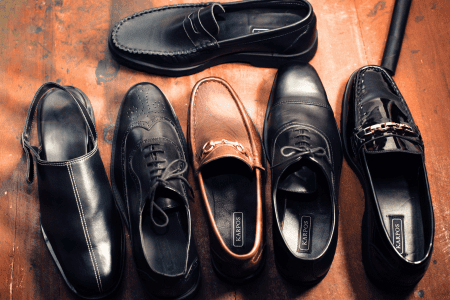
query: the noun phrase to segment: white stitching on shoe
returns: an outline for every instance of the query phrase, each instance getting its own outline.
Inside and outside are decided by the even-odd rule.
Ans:
[[[214,41],[213,43],[217,45],[218,47],[219,49],[220,47],[215,37],[209,33],[203,25],[200,19],[200,12],[201,8],[197,13],[197,17],[200,24],[204,30]]]
[[[189,35],[186,29],[185,24],[183,21],[183,28],[190,41],[191,41],[194,46],[197,46],[195,44]]]
[[[140,50],[133,48],[129,48],[126,46],[121,44],[118,40],[118,36],[119,28],[126,22],[130,20],[138,17],[142,15],[164,10],[169,9],[186,9],[198,7],[205,6],[209,3],[200,3],[198,4],[185,4],[169,5],[150,9],[139,12],[125,18],[118,22],[114,28],[111,35],[114,45],[122,51],[126,51],[132,53],[136,53],[140,52],[141,54],[158,55],[169,55],[171,56],[177,54],[178,51],[154,51]],[[183,54],[192,54],[203,47],[197,49],[194,44],[194,48],[186,49],[182,50]]]
[[[201,33],[196,29],[195,25],[194,25],[192,20],[191,17],[193,13],[190,14],[186,17],[189,19],[189,20],[191,24],[192,28],[194,32],[194,33],[199,34]],[[186,22],[183,22],[183,27],[185,23]]]
[[[93,266],[94,272],[99,290],[101,293],[102,291],[102,286],[101,279],[99,273],[98,266],[96,261],[95,254],[93,250],[87,226],[81,201],[79,197],[79,195],[75,180],[73,174],[72,166],[73,165],[69,164],[67,166],[71,180],[72,186],[74,191],[77,204],[84,233],[90,256]]]
[[[218,6],[222,9],[223,13],[225,13],[225,9],[223,7],[220,3],[214,3],[212,6],[211,14],[214,21],[218,29],[218,31],[217,35],[219,34],[220,30],[219,24],[218,23],[214,15],[213,10],[214,12],[214,7],[217,5]],[[204,7],[200,9],[200,10],[204,8]]]
[[[66,166],[82,162],[89,159],[93,156],[98,152],[98,146],[96,142],[94,147],[91,151],[84,155],[67,161],[59,162],[54,162],[43,160],[36,158],[36,162],[40,165],[57,166]]]

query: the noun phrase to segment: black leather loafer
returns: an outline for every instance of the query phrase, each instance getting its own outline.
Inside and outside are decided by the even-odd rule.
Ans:
[[[276,77],[269,100],[264,125],[264,141],[267,157],[271,165],[271,176],[273,207],[273,237],[275,260],[278,271],[288,280],[307,285],[319,282],[327,273],[334,258],[338,236],[338,196],[342,159],[342,153],[339,133],[333,112],[328,102],[324,88],[314,68],[308,64],[294,64],[280,69]]]
[[[200,265],[192,233],[188,196],[189,184],[187,180],[188,171],[187,154],[187,147],[181,127],[171,105],[159,88],[149,83],[141,83],[134,86],[127,92],[119,110],[113,141],[111,168],[111,179],[115,196],[120,199],[122,213],[127,221],[131,239],[134,258],[139,275],[147,291],[153,298],[164,299],[186,299],[192,297],[199,287],[200,279]]]
[[[27,157],[27,180],[30,184],[34,178],[34,158],[37,164],[37,172],[39,196],[41,230],[51,255],[69,288],[80,297],[91,299],[98,299],[111,294],[120,282],[124,263],[125,243],[122,222],[115,205],[110,185],[98,150],[97,139],[93,109],[86,95],[74,87],[64,87],[54,83],[46,83],[39,88],[29,109],[22,138],[22,145]],[[31,146],[30,142],[32,125],[36,110],[39,147]]]
[[[262,67],[279,67],[282,63],[295,61],[306,62],[312,59],[317,49],[316,17],[310,4],[304,0],[289,1],[269,0],[252,0],[228,3],[214,3],[180,4],[154,8],[136,13],[118,22],[112,30],[109,40],[109,48],[116,59],[124,65],[154,74],[169,76],[182,76],[196,73],[212,66],[228,62],[243,62]]]
[[[347,160],[359,178],[365,193],[365,212],[363,220],[362,245],[363,262],[367,274],[372,281],[380,287],[395,290],[412,287],[422,278],[429,264],[433,247],[434,231],[434,216],[424,161],[424,148],[420,133],[402,96],[391,76],[383,69],[377,66],[367,66],[358,70],[350,77],[345,90],[342,112],[342,137]]]

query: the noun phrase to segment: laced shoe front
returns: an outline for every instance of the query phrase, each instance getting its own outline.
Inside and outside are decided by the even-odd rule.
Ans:
[[[111,178],[114,194],[119,200],[122,212],[128,226],[132,243],[133,255],[138,273],[148,292],[153,298],[176,299],[186,299],[192,297],[197,289],[200,281],[199,262],[192,233],[188,191],[192,190],[187,179],[188,169],[186,144],[181,127],[171,105],[160,90],[154,84],[142,83],[133,87],[127,92],[119,112],[114,136],[111,169]]]
[[[325,277],[332,263],[336,249],[338,232],[338,195],[342,156],[339,135],[334,116],[317,73],[310,65],[294,65],[279,69],[268,104],[264,126],[264,141],[267,157],[271,165],[271,178],[273,209],[273,230],[275,261],[279,273],[288,280],[298,283],[308,285],[317,283]]]

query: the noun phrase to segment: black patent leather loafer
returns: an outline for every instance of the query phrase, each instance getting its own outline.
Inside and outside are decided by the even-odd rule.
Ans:
[[[169,76],[181,76],[193,74],[216,65],[229,62],[242,62],[261,67],[278,67],[283,63],[296,61],[307,62],[312,59],[317,49],[317,41],[316,18],[311,5],[305,0],[288,1],[266,0],[251,0],[226,3],[204,3],[172,5],[150,9],[136,13],[118,22],[112,30],[109,40],[109,48],[116,59],[126,66],[154,74]]]
[[[192,233],[191,220],[188,198],[189,185],[188,180],[187,145],[179,122],[171,105],[159,88],[149,83],[141,83],[132,87],[125,96],[118,114],[114,136],[111,166],[111,177],[114,194],[121,202],[121,210],[127,222],[131,239],[134,260],[141,280],[150,296],[159,299],[187,299],[193,297],[199,286],[200,280],[200,265]]]
[[[422,278],[429,264],[433,248],[434,230],[434,217],[424,159],[424,148],[421,135],[401,94],[391,76],[383,69],[377,66],[367,66],[356,71],[350,78],[345,89],[342,112],[342,137],[347,160],[359,178],[365,193],[365,212],[363,220],[362,245],[363,262],[368,277],[381,288],[397,290],[411,288]]]
[[[34,178],[34,161],[36,162],[39,196],[41,230],[51,255],[66,283],[73,292],[82,298],[97,299],[111,294],[120,282],[125,256],[125,243],[122,222],[114,202],[112,191],[99,153],[93,109],[86,95],[75,87],[64,87],[54,83],[46,83],[39,88],[29,109],[22,138],[22,145],[27,157],[27,180],[30,184]],[[39,147],[32,146],[30,142],[33,119],[36,112]]]
[[[273,240],[276,266],[280,274],[288,280],[305,285],[315,284],[324,278],[328,271],[334,258],[338,237],[338,199],[339,183],[342,164],[342,153],[339,133],[333,112],[328,102],[324,88],[314,68],[308,64],[294,64],[279,69],[274,83],[267,108],[264,126],[264,141],[267,157],[271,165],[271,177],[273,208]]]

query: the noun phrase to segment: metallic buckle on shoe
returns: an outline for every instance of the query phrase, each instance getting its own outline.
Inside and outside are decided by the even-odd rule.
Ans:
[[[216,146],[221,144],[225,145],[232,146],[237,150],[243,154],[247,156],[248,156],[244,148],[240,143],[236,142],[232,142],[225,139],[220,140],[222,141],[210,141],[206,143],[205,144],[202,149],[202,155],[205,155],[211,152]]]
[[[364,136],[375,134],[378,132],[391,131],[402,131],[407,132],[414,133],[414,131],[412,127],[406,124],[397,123],[393,122],[385,122],[387,123],[383,123],[370,126],[363,129]]]

